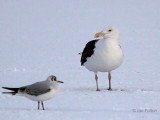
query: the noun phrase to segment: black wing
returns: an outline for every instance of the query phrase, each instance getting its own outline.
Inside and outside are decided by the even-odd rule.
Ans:
[[[81,60],[81,65],[83,65],[87,60],[87,58],[92,56],[94,52],[95,45],[96,43],[99,39],[94,40],[90,41],[86,44],[86,45],[82,53]]]
[[[1,92],[4,94],[9,94],[14,95],[18,93],[19,88],[13,88],[5,87],[1,87],[4,89],[11,90],[11,92]]]
[[[27,88],[24,87],[16,88],[5,87],[1,87],[8,90],[11,90],[13,92],[3,92],[4,94],[7,93],[5,94],[10,94],[14,95],[18,93],[20,91],[21,92],[25,92],[23,91]]]

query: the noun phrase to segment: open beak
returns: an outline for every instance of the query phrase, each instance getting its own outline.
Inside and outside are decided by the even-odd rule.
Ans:
[[[97,38],[101,36],[104,36],[106,34],[102,32],[97,32],[99,33],[96,33],[94,37]]]
[[[62,81],[56,81],[59,83],[65,83]]]

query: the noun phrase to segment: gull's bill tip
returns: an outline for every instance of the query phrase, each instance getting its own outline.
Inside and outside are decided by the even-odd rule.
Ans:
[[[56,81],[59,83],[65,83],[62,81]]]
[[[94,37],[97,38],[101,36],[102,36],[106,35],[102,32],[97,32],[99,33],[96,33]]]

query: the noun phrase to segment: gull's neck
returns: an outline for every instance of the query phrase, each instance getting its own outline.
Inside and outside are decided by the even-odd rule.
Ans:
[[[56,82],[52,83],[51,85],[54,89],[58,89],[59,87],[58,83]]]
[[[110,42],[114,43],[119,44],[119,39],[116,37],[110,37],[108,38],[104,38],[102,39],[106,42]]]

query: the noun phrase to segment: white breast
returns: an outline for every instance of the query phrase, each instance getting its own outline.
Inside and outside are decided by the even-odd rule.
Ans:
[[[123,60],[123,54],[121,49],[119,45],[119,43],[118,45],[116,40],[116,42],[112,40],[106,40],[102,39],[104,40],[99,40],[96,44],[96,46],[94,50],[94,54],[91,57],[87,58],[87,62],[84,63],[84,66],[89,70],[95,72],[109,72],[117,68],[118,67],[119,67]]]

